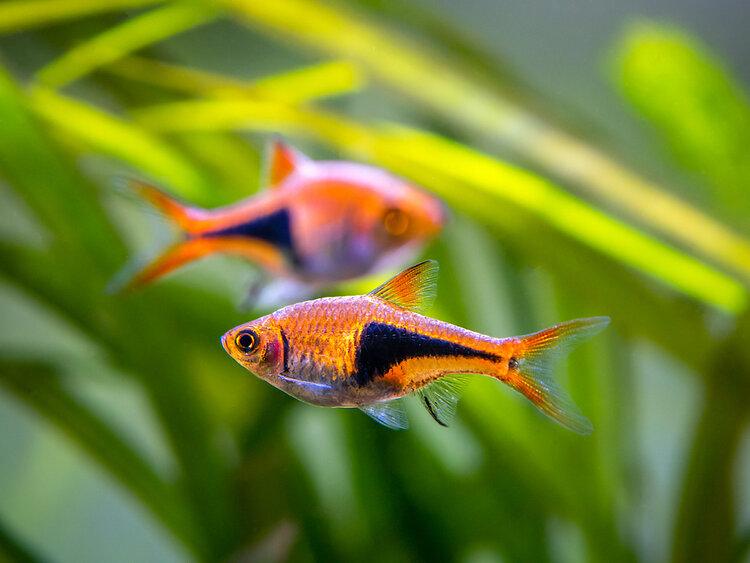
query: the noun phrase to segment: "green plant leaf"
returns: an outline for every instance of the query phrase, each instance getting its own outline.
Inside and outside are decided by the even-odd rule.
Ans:
[[[41,69],[37,74],[37,79],[41,85],[51,88],[59,88],[92,72],[97,68],[117,60],[132,52],[213,20],[218,16],[218,11],[207,4],[192,3],[171,3],[130,19],[76,46]]]
[[[43,560],[34,553],[21,541],[13,535],[11,531],[0,520],[0,563],[35,563]]]
[[[747,406],[750,399],[750,352],[747,345],[750,338],[750,315],[745,314],[739,319],[734,331],[718,346],[708,368],[711,374],[702,403],[699,419],[694,431],[688,459],[682,480],[682,487],[673,538],[671,559],[673,563],[697,562],[711,559],[731,561],[735,548],[737,505],[735,483],[736,461],[750,416]]]
[[[172,303],[171,314],[165,315],[165,307],[174,297],[129,301],[104,294],[106,281],[120,265],[122,245],[92,193],[89,185],[38,129],[38,124],[28,117],[26,108],[9,79],[0,74],[0,122],[22,125],[22,132],[12,137],[0,136],[0,176],[11,178],[11,184],[45,223],[54,226],[50,249],[36,251],[4,243],[0,244],[0,268],[8,278],[73,323],[102,348],[125,373],[131,374],[146,392],[163,426],[180,468],[180,484],[184,487],[193,518],[198,523],[193,543],[205,558],[226,556],[237,530],[237,521],[228,491],[229,468],[215,436],[218,430],[192,380],[185,379],[190,355],[196,353],[195,340],[214,343],[207,353],[221,354],[214,337],[226,328],[222,321],[228,318],[228,303],[216,304],[204,311],[205,297],[193,303],[184,328],[176,324],[187,312],[186,302]],[[144,351],[142,342],[149,342],[149,350],[174,350],[175,357]],[[198,336],[191,328],[197,317],[205,320],[196,325]],[[180,334],[181,338],[175,343],[173,334]]]
[[[362,87],[363,79],[356,66],[346,61],[331,61],[300,68],[249,81],[141,57],[130,57],[106,67],[112,74],[136,82],[148,84],[173,92],[182,92],[209,97],[235,97],[266,98],[289,103],[302,103],[326,97],[350,93]],[[234,201],[246,196],[258,188],[262,180],[260,151],[233,133],[200,131],[182,134],[176,141],[188,153],[195,156],[203,165],[208,167],[231,193],[224,193],[219,203]]]
[[[92,193],[89,185],[83,182],[58,150],[53,149],[39,130],[38,124],[28,113],[25,101],[9,75],[0,66],[0,120],[3,124],[4,134],[0,136],[0,175],[16,188],[20,195],[43,223],[55,235],[55,241],[67,247],[67,252],[83,252],[102,267],[113,266],[124,253],[122,246],[114,242],[107,248],[103,247],[101,240],[117,241],[117,236]],[[57,186],[59,190],[51,190],[50,186]],[[71,217],[76,217],[76,221],[71,221]]]
[[[739,537],[736,543],[735,550],[731,562],[734,563],[741,563],[747,560],[747,557],[750,552],[750,529],[747,528],[739,534]]]
[[[251,25],[333,56],[346,57],[356,61],[376,79],[410,98],[422,109],[429,109],[446,122],[456,126],[471,136],[478,136],[498,148],[510,148],[532,163],[625,213],[634,220],[651,228],[740,274],[746,282],[750,280],[750,242],[718,221],[620,164],[597,148],[554,127],[507,97],[472,78],[444,57],[412,42],[384,26],[360,17],[354,10],[342,8],[317,0],[277,0],[273,2],[257,2],[253,0],[220,0],[220,4],[234,10]]]
[[[199,201],[206,198],[207,184],[201,172],[175,148],[140,128],[134,126],[128,122],[91,106],[44,88],[36,88],[30,94],[30,104],[36,113],[68,135],[74,135],[76,139],[84,143],[93,150],[116,157],[152,175],[172,188],[184,198]]]
[[[208,97],[228,97],[232,98],[245,96],[267,98],[290,103],[302,103],[326,97],[351,93],[360,89],[364,84],[364,75],[357,66],[346,60],[335,60],[275,74],[255,80],[247,81],[219,74],[140,57],[132,56],[112,64],[108,71],[135,81],[151,84],[170,90]]]
[[[744,226],[750,206],[746,188],[750,183],[750,103],[746,94],[724,66],[700,42],[674,27],[642,21],[628,28],[618,44],[615,73],[618,86],[633,106],[646,117],[682,165],[702,177],[719,197],[725,209],[741,219]]]
[[[91,15],[140,7],[158,3],[164,0],[10,0],[0,4],[0,33],[16,32],[25,29],[53,24],[57,22]]]
[[[557,229],[593,248],[649,275],[686,294],[727,311],[737,313],[746,305],[747,293],[744,287],[730,276],[615,219],[577,199],[543,178],[434,135],[398,128],[391,144],[393,150],[407,160],[455,178],[492,195],[509,201],[532,212]]]
[[[137,498],[168,531],[189,548],[195,549],[193,542],[196,536],[193,523],[184,501],[173,486],[163,481],[143,459],[109,427],[92,412],[69,394],[63,387],[60,376],[50,367],[36,362],[6,359],[0,359],[0,386],[33,409],[57,428],[66,434],[129,492]]]

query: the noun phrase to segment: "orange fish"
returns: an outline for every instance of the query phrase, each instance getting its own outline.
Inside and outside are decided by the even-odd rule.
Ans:
[[[446,427],[454,413],[465,374],[474,374],[487,376],[501,381],[522,394],[544,413],[567,428],[582,434],[590,433],[593,427],[552,379],[552,363],[575,344],[599,332],[610,322],[606,316],[568,321],[527,336],[494,338],[424,316],[418,312],[430,305],[436,295],[437,261],[426,261],[409,268],[368,294],[359,296],[324,298],[285,307],[271,314],[229,330],[221,339],[223,348],[240,364],[274,386],[300,400],[319,406],[359,408],[377,421],[391,428],[405,428],[409,426],[400,400],[407,395],[416,394],[432,417]]]
[[[445,209],[439,200],[381,169],[351,162],[337,161],[316,162],[280,142],[274,142],[271,150],[270,189],[233,205],[213,210],[200,209],[180,203],[155,187],[140,181],[130,182],[135,189],[176,224],[184,234],[183,238],[121,285],[131,289],[151,282],[187,263],[217,253],[239,256],[259,265],[268,276],[313,289],[396,266],[412,258],[427,241],[440,232],[445,220]]]

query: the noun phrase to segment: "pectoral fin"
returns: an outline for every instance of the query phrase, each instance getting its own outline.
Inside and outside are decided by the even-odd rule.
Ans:
[[[305,381],[294,378],[287,376],[282,375],[278,375],[279,379],[297,386],[303,389],[319,391],[331,390],[333,387],[329,384],[317,382],[313,382]]]

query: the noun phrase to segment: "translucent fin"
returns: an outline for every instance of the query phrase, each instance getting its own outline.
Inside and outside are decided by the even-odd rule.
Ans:
[[[269,161],[269,167],[268,178],[270,187],[276,188],[283,184],[284,180],[301,166],[311,162],[311,160],[303,154],[277,139],[271,143]]]
[[[314,382],[305,381],[287,376],[282,375],[278,375],[278,378],[306,390],[311,391],[316,391],[321,392],[326,391],[330,391],[333,389],[331,385],[326,383]]]
[[[571,350],[575,345],[601,331],[610,323],[609,317],[594,317],[569,321],[530,335],[520,337],[522,347],[519,356],[509,359],[509,383],[527,397],[544,413],[565,427],[580,434],[590,434],[593,429],[591,422],[581,413],[572,401],[553,379],[553,369],[557,360]]]
[[[309,299],[317,292],[319,286],[288,278],[279,278],[271,281],[259,280],[258,284],[249,289],[247,296],[241,305],[241,310],[249,310],[254,309],[265,310],[272,309]]]
[[[238,310],[244,312],[250,311],[257,308],[262,308],[259,304],[259,298],[266,289],[270,282],[268,277],[264,271],[258,269],[253,273],[255,274],[251,280],[244,295],[240,300],[238,304]]]
[[[390,401],[372,404],[359,407],[362,411],[381,424],[392,429],[406,429],[409,425],[407,417],[402,403],[400,399]]]
[[[446,427],[450,425],[455,416],[457,404],[466,382],[466,378],[461,376],[446,376],[425,387],[418,391],[418,394],[422,403],[428,412],[436,422],[442,426]]]
[[[370,294],[402,308],[413,311],[420,312],[429,308],[433,303],[437,293],[437,280],[439,269],[438,261],[426,260],[403,271],[371,292]]]

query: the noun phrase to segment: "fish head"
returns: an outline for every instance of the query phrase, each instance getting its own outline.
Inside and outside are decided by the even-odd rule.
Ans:
[[[371,265],[377,259],[404,252],[407,257],[441,232],[447,220],[447,209],[440,199],[404,179],[379,169],[363,165],[349,165],[346,170],[357,170],[356,181],[352,180],[352,185],[357,185],[355,205],[348,217],[358,218],[352,221],[359,236],[354,239],[367,242],[360,245],[365,248],[372,247],[372,252],[367,257]],[[352,171],[351,178],[356,177]]]
[[[417,241],[423,242],[439,234],[445,224],[447,217],[446,207],[438,197],[423,190],[407,180],[382,169],[363,164],[344,162],[331,162],[327,163],[317,163],[316,168],[318,175],[317,180],[329,187],[335,187],[337,194],[330,199],[339,202],[346,202],[345,211],[349,217],[357,216],[353,223],[355,227],[373,235],[379,236],[391,246],[396,247]]]
[[[366,272],[374,272],[400,266],[405,262],[411,261],[426,243],[438,235],[444,226],[447,218],[447,211],[442,201],[399,178],[387,175],[386,179],[381,181],[362,197],[349,215],[352,230],[347,240],[347,263],[350,267],[351,278]]]
[[[284,347],[284,341],[280,327],[272,315],[263,317],[235,327],[226,332],[221,338],[221,343],[227,353],[241,365],[262,379],[270,381],[282,370],[285,352]]]
[[[285,193],[293,210],[295,242],[298,255],[302,257],[307,279],[324,281],[350,279],[410,260],[424,244],[439,234],[447,221],[446,207],[440,199],[404,179],[376,167],[351,162],[329,161],[306,167],[304,175],[296,175],[286,184]]]
[[[377,222],[380,232],[385,245],[390,248],[397,248],[408,244],[417,243],[421,244],[437,235],[442,229],[446,221],[447,213],[444,204],[439,199],[400,179],[396,179],[395,185],[383,198]]]

